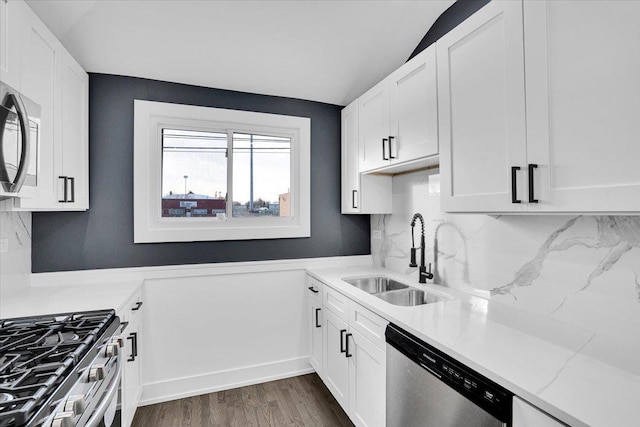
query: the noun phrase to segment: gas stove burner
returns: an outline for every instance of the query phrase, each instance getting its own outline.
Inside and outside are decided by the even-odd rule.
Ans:
[[[65,332],[57,332],[51,335],[45,337],[44,340],[43,345],[49,346],[59,344],[65,343],[66,344],[73,341],[77,341],[81,338],[77,334],[71,331]]]

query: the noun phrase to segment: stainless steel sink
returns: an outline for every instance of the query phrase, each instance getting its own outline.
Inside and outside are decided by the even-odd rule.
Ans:
[[[410,289],[400,290],[377,294],[375,296],[393,305],[406,306],[415,306],[449,300],[447,298],[436,295],[417,289]]]
[[[370,277],[361,277],[348,279],[348,278],[342,280],[370,294],[376,294],[409,288],[410,287],[406,285],[384,276],[372,276]]]

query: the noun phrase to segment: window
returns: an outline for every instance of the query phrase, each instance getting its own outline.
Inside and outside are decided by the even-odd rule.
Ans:
[[[310,119],[306,118],[135,100],[134,158],[134,243],[181,241],[226,240],[303,237],[310,237],[310,170]]]

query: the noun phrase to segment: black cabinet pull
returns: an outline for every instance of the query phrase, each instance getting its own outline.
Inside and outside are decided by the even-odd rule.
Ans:
[[[122,322],[121,323],[121,333],[124,332],[127,327],[129,323],[128,321],[124,321]]]
[[[307,288],[312,292],[317,294],[318,292],[319,294],[319,290],[314,289],[313,286],[311,286]]]
[[[356,209],[358,208],[356,200],[357,200],[357,194],[358,190],[352,190],[352,208]]]
[[[389,160],[389,158],[385,156],[386,148],[386,144],[388,141],[388,139],[387,138],[383,138],[382,141],[382,156],[383,160]]]
[[[396,157],[392,155],[392,143],[395,138],[396,137],[390,136],[389,137],[389,158],[391,159],[395,159]]]
[[[67,203],[68,201],[68,189],[67,183],[68,177],[66,176],[59,176],[58,178],[63,180],[63,198],[62,200],[58,200],[59,203]]]
[[[127,362],[131,362],[136,360],[135,359],[137,355],[137,333],[133,332],[128,335],[126,340],[131,340],[132,346],[131,354],[127,360]]]
[[[348,357],[352,357],[352,354],[349,353],[349,337],[353,336],[351,335],[353,334],[349,333],[347,334],[346,335],[346,352],[345,357],[350,358]]]
[[[316,308],[315,311],[315,327],[320,329],[321,325],[320,323],[319,325],[318,314],[320,312],[321,308]]]
[[[340,353],[345,353],[346,351],[346,349],[344,347],[344,334],[348,331],[345,329],[341,330],[340,331]]]
[[[70,203],[74,203],[75,201],[75,178],[73,177],[68,177],[68,181],[69,181],[71,185],[71,189],[70,194],[71,192],[71,197],[69,200]]]
[[[132,311],[138,311],[141,307],[143,304],[143,302],[137,302],[135,307],[131,308]]]
[[[534,198],[534,171],[538,166],[537,164],[529,164],[528,167],[528,202],[531,203],[537,203],[540,201]]]
[[[511,169],[511,178],[512,202],[513,204],[517,204],[522,203],[520,202],[522,201],[517,199],[517,173],[521,168],[518,166],[512,166]]]

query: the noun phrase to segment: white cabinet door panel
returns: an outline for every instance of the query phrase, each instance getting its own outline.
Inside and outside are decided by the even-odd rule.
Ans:
[[[525,401],[514,395],[513,402],[513,427],[563,427],[566,426]]]
[[[22,90],[21,83],[22,79],[21,74],[21,62],[22,34],[24,18],[24,10],[27,6],[24,2],[14,1],[10,2],[0,1],[0,80],[9,85],[18,91]]]
[[[390,127],[393,138],[391,146],[392,163],[405,161],[438,154],[438,122],[436,68],[436,50],[433,44],[397,70],[389,76],[390,94]]]
[[[349,364],[349,415],[357,427],[384,427],[386,423],[386,355],[385,351],[376,346],[356,331],[352,330],[348,338]]]
[[[637,164],[640,157],[640,121],[637,116],[640,109],[640,15],[640,1],[526,1],[524,13],[527,88],[528,162],[539,165],[534,172],[534,197],[541,201],[537,204],[531,204],[530,209],[544,211],[611,212],[640,211],[640,169]]]
[[[358,99],[343,109],[341,113],[341,123],[342,135],[341,142],[342,146],[341,177],[342,189],[341,202],[343,214],[356,213],[360,213],[360,202],[359,167],[359,151],[358,128],[359,124],[358,115]]]
[[[330,311],[325,310],[323,322],[323,346],[324,350],[323,365],[323,379],[328,388],[341,406],[348,414],[348,394],[349,380],[348,371],[349,367],[348,360],[345,356],[344,347],[344,341],[347,330],[347,324]]]
[[[359,118],[360,124],[359,128],[360,150],[360,171],[366,171],[378,168],[389,164],[389,147],[388,143],[389,131],[389,82],[386,78],[359,98]]]
[[[526,159],[524,63],[522,19],[522,3],[517,1],[497,1],[488,4],[442,38],[437,43],[438,87],[442,208],[446,211],[509,211],[526,209],[523,205],[512,203],[511,166],[524,166]],[[516,174],[517,198],[524,197],[524,175],[522,170]]]

